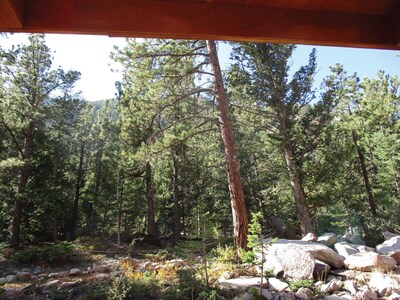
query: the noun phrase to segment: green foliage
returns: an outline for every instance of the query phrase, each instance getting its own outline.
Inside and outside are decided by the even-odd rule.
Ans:
[[[313,289],[313,280],[297,280],[293,281],[289,281],[289,286],[293,292],[295,292],[300,288],[302,287],[307,288]]]
[[[248,242],[248,246],[251,250],[247,251],[241,248],[241,260],[246,263],[253,263],[258,264],[256,253],[261,251],[263,246],[262,239],[263,239],[262,232],[261,224],[262,214],[259,212],[255,213],[252,213],[252,217],[249,226]]]
[[[219,262],[226,263],[233,263],[236,261],[235,256],[235,251],[232,245],[227,245],[223,246],[219,245],[217,247],[212,249],[209,253],[208,256],[212,259]]]
[[[67,242],[62,242],[55,244],[50,244],[41,246],[33,247],[33,246],[26,249],[21,250],[17,250],[11,254],[10,258],[14,263],[21,264],[32,264],[40,262],[41,264],[58,265],[68,263],[75,263],[87,258],[86,254],[81,250],[83,249],[73,243]]]

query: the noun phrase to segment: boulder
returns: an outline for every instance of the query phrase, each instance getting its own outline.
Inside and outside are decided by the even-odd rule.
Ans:
[[[320,289],[321,293],[326,294],[330,294],[334,292],[339,290],[341,288],[342,284],[342,282],[341,281],[337,279],[334,279],[329,282],[329,283],[320,285]]]
[[[376,291],[381,298],[391,294],[393,289],[398,289],[399,285],[397,281],[389,276],[384,274],[378,273],[374,273],[370,279],[368,285],[372,290]]]
[[[92,270],[97,273],[107,273],[111,271],[111,267],[107,265],[94,265],[92,269],[88,269],[89,274]]]
[[[280,291],[278,292],[286,290],[289,286],[288,283],[282,281],[276,278],[268,278],[268,288],[269,290]]]
[[[342,243],[338,243],[334,244],[334,248],[337,252],[340,255],[346,258],[351,255],[359,252],[359,250],[351,246],[346,242],[340,242]]]
[[[80,279],[79,279],[75,281],[67,281],[60,284],[58,288],[59,292],[61,290],[69,289],[74,287],[84,282]]]
[[[42,292],[46,290],[57,289],[60,283],[60,280],[56,279],[51,281],[50,281],[40,285],[38,287]]]
[[[345,290],[346,290],[351,293],[352,296],[355,296],[357,294],[358,290],[354,281],[355,280],[345,280],[343,285]]]
[[[304,241],[312,242],[316,242],[318,238],[315,233],[308,233],[308,234],[304,236],[301,240]]]
[[[356,234],[347,233],[340,238],[352,244],[361,245],[365,245],[365,242],[361,239],[359,235],[357,234]]]
[[[245,293],[241,294],[243,295],[237,296],[234,298],[232,299],[237,300],[253,300],[253,296],[250,294],[246,292]]]
[[[13,275],[7,275],[5,278],[7,283],[8,282],[13,282],[17,281],[17,276],[12,274]]]
[[[273,298],[273,296],[271,292],[267,289],[263,289],[265,288],[261,289],[261,294],[263,298],[264,299],[268,300],[272,300]],[[252,289],[254,289],[258,291],[258,295],[260,292],[260,288],[258,287],[252,287]]]
[[[315,260],[315,266],[313,274],[314,279],[322,280],[326,280],[325,279],[328,273],[331,269],[331,267],[327,264],[321,261],[317,260]]]
[[[395,236],[381,244],[376,246],[376,249],[378,253],[386,255],[393,255],[393,259],[399,258],[400,254],[400,236]],[[396,264],[400,264],[400,260],[396,260]]]
[[[392,257],[378,254],[373,252],[356,253],[351,255],[347,257],[344,263],[347,268],[352,270],[367,271],[367,272],[379,270],[382,271],[389,271],[394,269],[396,265],[396,261]]]
[[[30,280],[32,275],[28,272],[17,272],[16,276],[18,281],[28,281]]]
[[[82,271],[78,268],[72,268],[71,270],[70,268],[69,275],[70,276],[78,276],[82,275]]]
[[[279,239],[270,245],[267,250],[268,252],[273,251],[278,248],[284,247],[288,245],[294,245],[298,246],[303,250],[308,252],[317,260],[323,261],[323,262],[328,264],[334,268],[342,268],[344,264],[344,257],[340,255],[330,248],[322,244],[311,242],[297,240],[293,240]],[[263,244],[268,244],[273,239],[267,239],[263,240]]]
[[[397,234],[387,231],[386,230],[383,234],[385,240],[388,240],[394,237],[399,236],[399,234]]]
[[[244,276],[240,276],[235,278],[219,280],[218,282],[220,287],[230,289],[238,289],[247,290],[247,288],[255,286],[260,286],[261,278],[259,277]],[[265,279],[263,279],[263,286],[261,287],[265,287],[268,286],[268,281]]]
[[[0,283],[6,283],[7,281],[5,277],[1,277],[0,279]]]
[[[296,280],[313,279],[313,273],[315,266],[315,260],[311,254],[305,251],[300,247],[296,245],[288,245],[285,247],[281,247],[277,248],[273,251],[269,251],[266,260],[264,268],[267,269],[272,266],[274,270],[274,274],[277,275],[282,276],[287,279]]]
[[[298,289],[295,295],[297,299],[298,298],[306,300],[309,300],[314,298],[314,294],[311,289],[303,287],[302,287]]]
[[[376,293],[371,291],[367,289],[366,290],[362,290],[357,293],[357,298],[361,300],[378,300],[378,297]]]
[[[336,243],[337,239],[337,235],[334,233],[326,233],[318,237],[317,242],[320,243],[321,243],[327,246],[332,246]]]

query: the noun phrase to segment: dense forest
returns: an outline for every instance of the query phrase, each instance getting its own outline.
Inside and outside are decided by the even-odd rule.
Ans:
[[[111,57],[122,66],[123,79],[116,83],[116,98],[97,102],[87,102],[73,89],[80,76],[80,72],[52,68],[52,54],[43,35],[31,35],[27,44],[0,50],[0,242],[14,246],[64,240],[72,241],[81,236],[101,237],[120,244],[142,239],[154,244],[174,243],[183,238],[199,237],[206,231],[215,237],[232,237],[236,249],[246,247],[249,215],[258,211],[262,215],[263,235],[291,238],[303,236],[309,232],[358,232],[368,242],[376,241],[383,230],[400,230],[400,112],[399,78],[380,72],[373,78],[359,79],[356,74],[348,74],[343,66],[336,64],[320,86],[315,86],[313,79],[317,71],[317,52],[312,50],[307,64],[296,70],[291,70],[294,45],[243,43],[232,43],[232,66],[221,72],[215,42],[207,41],[147,39],[143,40],[127,39],[126,47],[114,49]]]

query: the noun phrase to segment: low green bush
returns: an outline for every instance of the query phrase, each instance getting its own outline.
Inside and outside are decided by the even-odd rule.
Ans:
[[[40,246],[30,247],[22,250],[18,250],[11,254],[10,258],[14,263],[19,264],[26,264],[39,263],[53,265],[68,263],[78,262],[84,259],[88,259],[87,253],[80,247],[70,242],[62,242],[54,244],[48,244]]]

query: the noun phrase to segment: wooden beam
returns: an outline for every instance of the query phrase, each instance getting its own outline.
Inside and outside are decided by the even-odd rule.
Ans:
[[[393,37],[393,26],[398,27],[398,22],[393,22],[383,12],[393,0],[384,0],[384,7],[375,15],[372,11],[359,13],[327,10],[316,10],[315,4],[322,1],[299,0],[292,2],[308,9],[280,7],[276,1],[276,7],[266,6],[267,1],[251,0],[218,0],[120,0],[116,1],[104,0],[27,0],[27,6],[23,29],[13,30],[26,32],[103,34],[113,36],[206,39],[245,41],[291,43],[390,49],[399,49],[398,40]],[[298,3],[314,2],[313,10]],[[343,0],[337,1],[331,0],[323,3],[342,3]],[[355,11],[355,5],[342,9]],[[366,0],[371,8],[375,8],[370,0]]]
[[[396,44],[399,49],[400,49],[400,1],[394,8],[389,16],[389,25],[391,29],[393,37],[393,43]]]
[[[9,28],[11,29],[22,28],[23,24],[24,4],[24,0],[0,0],[0,28]]]

